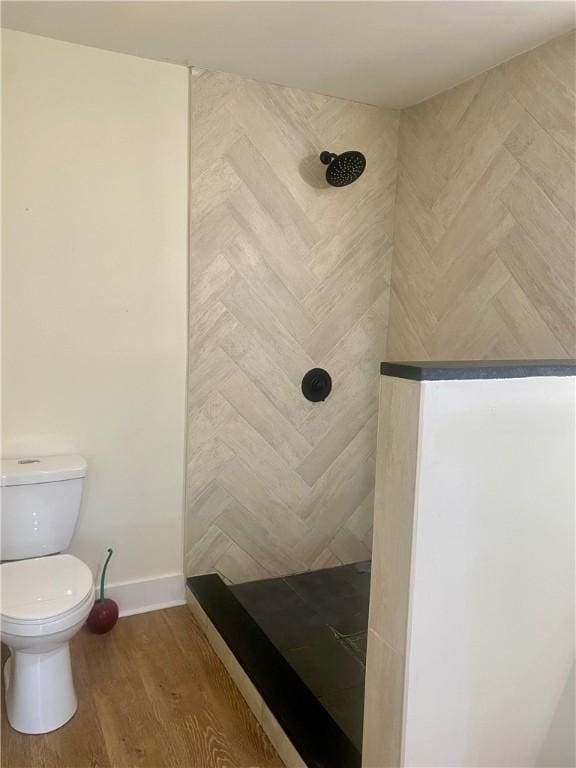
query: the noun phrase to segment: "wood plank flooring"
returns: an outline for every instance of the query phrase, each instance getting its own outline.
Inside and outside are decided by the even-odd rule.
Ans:
[[[80,706],[75,717],[62,728],[49,734],[32,736],[16,733],[8,724],[2,711],[1,765],[5,768],[165,768],[282,768],[283,764],[220,661],[211,648],[186,606],[122,618],[110,634],[99,637],[82,630],[71,644],[74,673]],[[3,662],[8,650],[3,648]]]

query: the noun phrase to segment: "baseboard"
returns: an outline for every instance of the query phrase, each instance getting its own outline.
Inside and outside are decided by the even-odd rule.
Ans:
[[[105,595],[116,601],[119,607],[121,617],[186,604],[185,589],[185,578],[182,572],[155,577],[150,579],[142,579],[107,585]]]

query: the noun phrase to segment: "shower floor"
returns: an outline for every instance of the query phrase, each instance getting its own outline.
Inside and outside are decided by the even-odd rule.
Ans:
[[[370,561],[306,573],[230,586],[231,591],[356,747],[361,751],[370,579]]]

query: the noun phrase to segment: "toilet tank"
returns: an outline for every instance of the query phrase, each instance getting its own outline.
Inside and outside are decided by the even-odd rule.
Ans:
[[[84,478],[87,471],[87,464],[83,457],[76,455],[1,459],[1,497],[0,516],[1,528],[0,559],[4,561],[38,557],[65,551],[70,545],[79,513]]]

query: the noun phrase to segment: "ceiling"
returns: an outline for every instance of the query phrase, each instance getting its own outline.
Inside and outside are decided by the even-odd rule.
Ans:
[[[486,0],[366,2],[263,1],[259,2],[181,2],[76,0],[65,2],[13,0],[2,3],[2,26],[49,37],[158,60],[230,72],[261,80],[372,104],[400,108],[414,104],[449,88],[575,27],[575,4],[569,0]]]

